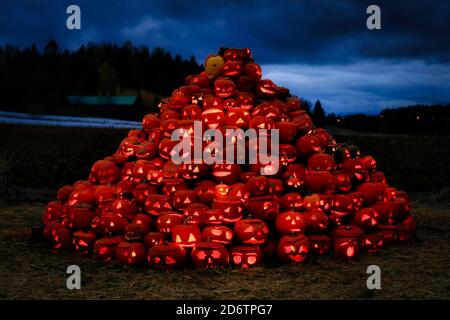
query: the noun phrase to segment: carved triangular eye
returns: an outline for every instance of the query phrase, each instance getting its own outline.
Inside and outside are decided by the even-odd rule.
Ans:
[[[289,215],[287,216],[286,217],[287,222],[288,221],[292,219],[290,215]]]
[[[251,226],[247,227],[244,231],[244,232],[249,233],[253,232],[254,231],[253,226]]]
[[[179,235],[177,235],[175,241],[177,243],[181,243],[182,241]]]
[[[190,233],[189,237],[188,242],[195,242],[196,240],[195,236],[191,233]]]

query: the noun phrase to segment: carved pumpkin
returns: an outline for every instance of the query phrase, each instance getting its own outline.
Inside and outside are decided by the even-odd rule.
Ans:
[[[358,241],[353,238],[340,238],[335,241],[334,246],[334,256],[339,258],[346,259],[350,260],[355,258],[359,255],[360,249],[360,245],[359,247]]]
[[[314,209],[306,211],[302,214],[305,216],[306,224],[306,232],[310,233],[311,234],[324,233],[328,228],[329,224],[329,220],[326,214],[320,209]]]
[[[233,96],[236,94],[237,88],[234,82],[231,80],[224,78],[218,78],[214,83],[214,93],[217,97],[224,98],[228,98]]]
[[[247,268],[256,266],[260,264],[263,260],[263,251],[258,246],[244,245],[239,246],[235,246],[230,249],[230,255],[232,264],[235,266],[246,269]]]
[[[336,164],[332,156],[329,155],[324,153],[317,153],[312,155],[311,155],[308,160],[308,169],[310,170],[323,171],[331,171],[335,170],[336,166]]]
[[[164,243],[154,245],[153,247],[148,250],[147,260],[150,266],[155,269],[162,270],[176,269],[184,266],[186,261],[186,253],[185,249],[173,243],[163,242]]]
[[[73,233],[73,236],[72,241],[75,251],[78,253],[84,255],[91,254],[93,250],[94,244],[95,243],[97,239],[97,235],[92,231],[77,231]]]
[[[114,259],[115,259],[115,254],[117,245],[123,241],[125,239],[121,236],[118,236],[114,237],[108,237],[102,238],[96,241],[94,245],[94,254],[96,258],[104,262],[108,262]]]
[[[310,242],[311,248],[311,253],[314,254],[321,255],[325,255],[329,253],[333,245],[333,242],[330,236],[326,235],[309,235],[308,238]]]
[[[193,203],[197,201],[197,196],[195,191],[186,189],[185,190],[181,190],[177,191],[173,194],[173,204],[174,208],[178,210],[182,210],[184,209]]]
[[[306,230],[306,222],[304,214],[293,211],[289,211],[287,212],[281,213],[277,216],[275,224],[276,229],[278,233],[282,235],[286,235],[302,233]]]
[[[232,241],[234,236],[233,232],[230,228],[223,226],[208,226],[203,229],[201,235],[201,240],[204,241],[219,243],[225,245],[229,245]]]
[[[380,215],[377,211],[370,207],[368,208],[363,208],[357,211],[354,215],[351,223],[358,226],[366,232],[369,232],[374,230],[378,227],[380,219]]]
[[[196,244],[191,253],[191,259],[196,268],[200,269],[207,268],[221,268],[229,266],[229,255],[227,249],[222,245],[218,243],[212,242],[201,242]]]
[[[248,218],[239,221],[235,224],[234,228],[234,232],[238,240],[245,244],[263,244],[266,240],[269,232],[267,224],[263,221],[259,219],[254,219]]]
[[[243,209],[244,211],[242,200],[236,197],[227,196],[225,197],[219,197],[214,199],[212,203],[212,208],[217,209],[223,212],[223,221],[226,223],[233,223],[241,219],[243,215]]]
[[[364,235],[362,239],[362,248],[371,253],[380,251],[383,245],[383,234],[380,232],[376,232],[378,233],[368,234]]]
[[[150,232],[145,236],[144,243],[147,248],[151,248],[158,244],[162,244],[164,241],[165,237],[163,233],[159,232]]]
[[[146,257],[147,251],[143,243],[137,242],[130,242],[124,241],[119,243],[116,248],[116,252],[115,256],[117,261],[122,264],[132,266],[140,264],[144,262]]]
[[[165,234],[169,234],[172,233],[172,230],[174,226],[179,225],[183,223],[183,217],[182,215],[172,211],[168,211],[161,213],[158,217],[156,221],[156,227],[158,231]]]
[[[291,193],[287,193],[278,198],[278,202],[281,210],[284,211],[290,211],[288,210],[295,211],[300,211],[303,207],[303,199],[299,192],[292,192]]]
[[[305,177],[303,187],[310,192],[314,193],[327,194],[333,194],[336,189],[336,182],[334,176],[330,172],[326,171],[310,171]]]
[[[171,202],[169,197],[165,195],[153,194],[148,196],[147,200],[145,202],[145,211],[150,214],[157,216],[162,212],[170,210],[172,210],[172,207]]]
[[[322,153],[324,148],[322,139],[316,134],[308,134],[303,136],[302,136],[297,140],[296,145],[298,153],[298,156],[302,158],[308,158],[312,155],[316,153]]]
[[[209,208],[209,207],[202,203],[193,203],[186,207],[183,214],[183,216],[184,220],[189,224],[203,225],[205,217],[205,213]]]
[[[105,160],[99,160],[94,163],[91,170],[89,180],[96,183],[103,184],[115,184],[120,178],[120,170],[114,162]]]
[[[205,63],[205,72],[210,75],[213,76],[218,76],[220,73],[223,67],[224,63],[224,59],[219,55],[210,55],[206,58]]]
[[[249,214],[256,218],[260,219],[264,221],[271,221],[275,220],[279,212],[279,205],[276,197],[272,195],[265,195],[263,196],[258,196],[250,198],[248,202],[246,207]]]
[[[204,214],[204,220],[203,220],[205,225],[221,225],[223,221],[223,215],[221,210],[215,209],[208,209],[210,210],[206,210]]]
[[[310,250],[310,245],[309,241],[307,237],[301,234],[293,236],[287,235],[282,237],[279,241],[277,248],[277,257],[280,262],[285,263],[298,263],[302,262],[306,259],[309,254]]]
[[[358,241],[361,239],[364,234],[364,232],[360,227],[353,225],[344,225],[336,228],[333,232],[333,237],[336,241],[336,239],[346,238],[354,239]]]
[[[124,236],[126,241],[135,242],[143,242],[144,239],[146,235],[149,231],[149,229],[147,225],[135,223],[129,223],[125,229]]]
[[[68,227],[75,230],[87,230],[89,229],[94,218],[95,214],[89,207],[80,205],[76,205],[78,206],[68,208],[68,212],[63,224]]]
[[[111,212],[116,214],[121,217],[125,218],[128,220],[132,220],[134,216],[137,212],[138,208],[136,204],[133,200],[123,199],[125,198],[121,198],[117,199],[112,203]]]
[[[269,179],[264,176],[256,176],[256,177],[249,179],[246,184],[247,188],[251,195],[262,195],[268,192],[269,186]]]
[[[63,206],[61,203],[54,201],[50,201],[47,205],[45,210],[43,214],[43,218],[42,219],[44,224],[46,224],[54,220],[59,220],[63,219],[65,214],[63,210]]]
[[[268,79],[264,79],[257,82],[255,89],[256,89],[256,93],[262,98],[273,98],[276,96],[277,92],[277,87],[272,81]]]
[[[200,230],[197,225],[191,224],[181,225],[177,225],[173,226],[172,231],[172,241],[181,247],[186,248],[191,248],[201,241],[201,234]]]
[[[115,214],[109,213],[105,213],[95,217],[92,221],[91,226],[94,232],[103,236],[110,236],[115,235],[122,234],[128,224],[127,220]]]

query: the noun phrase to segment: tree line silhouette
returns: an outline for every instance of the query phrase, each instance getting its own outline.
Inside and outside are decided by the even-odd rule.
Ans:
[[[162,48],[156,47],[151,50],[145,46],[137,47],[128,41],[120,45],[105,43],[83,45],[76,51],[60,50],[55,40],[49,40],[42,52],[34,45],[23,49],[10,45],[0,46],[0,109],[8,111],[60,114],[84,114],[86,108],[69,107],[66,96],[71,95],[139,95],[138,104],[146,100],[146,109],[153,108],[159,97],[169,95],[173,89],[181,85],[187,75],[200,72],[201,67],[193,55],[188,59],[184,59],[178,54],[174,56]],[[129,110],[122,112],[126,119],[130,117]],[[105,108],[99,108],[100,115],[109,110]],[[123,117],[119,114],[115,117]]]

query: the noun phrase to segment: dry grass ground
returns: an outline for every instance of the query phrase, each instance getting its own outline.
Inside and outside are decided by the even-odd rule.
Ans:
[[[42,203],[16,204],[1,204],[0,212],[0,298],[7,299],[450,299],[450,209],[443,205],[425,205],[433,202],[426,198],[414,202],[414,214],[419,224],[418,235],[419,239],[416,244],[390,247],[377,254],[365,254],[358,261],[348,262],[337,260],[330,257],[314,258],[302,265],[283,266],[271,265],[249,270],[228,270],[206,271],[189,270],[169,272],[157,272],[145,267],[133,269],[125,268],[116,264],[104,265],[90,258],[81,257],[68,252],[52,253],[46,246],[31,243],[24,227],[38,224],[43,207]],[[365,286],[367,276],[365,270],[371,264],[380,265],[382,272],[382,290],[370,291]],[[80,265],[82,272],[82,289],[70,291],[66,287],[66,267],[72,264]]]

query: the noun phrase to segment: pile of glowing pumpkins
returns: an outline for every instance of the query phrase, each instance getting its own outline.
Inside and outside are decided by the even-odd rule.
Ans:
[[[370,156],[361,157],[356,146],[336,143],[325,129],[315,128],[307,113],[302,110],[299,98],[291,96],[288,89],[278,86],[268,79],[262,79],[261,67],[253,61],[250,49],[227,49],[216,55],[211,55],[205,60],[205,72],[187,77],[185,85],[173,91],[172,95],[161,102],[159,115],[151,114],[144,117],[141,130],[131,130],[113,155],[94,163],[88,179],[60,188],[57,193],[57,200],[48,203],[43,216],[43,237],[54,249],[71,249],[82,255],[92,255],[105,263],[114,260],[125,265],[147,265],[156,269],[170,269],[194,266],[198,268],[216,268],[232,266],[245,268],[259,265],[263,262],[299,263],[314,255],[333,255],[340,258],[353,259],[363,252],[377,252],[384,246],[414,240],[415,220],[409,215],[410,203],[407,193],[388,186],[384,174],[376,169],[376,160]],[[228,128],[280,129],[280,169],[276,175],[260,175],[261,164],[173,164],[170,151],[177,142],[169,139],[174,128],[193,129],[193,121],[202,121],[203,127],[224,130]]]

